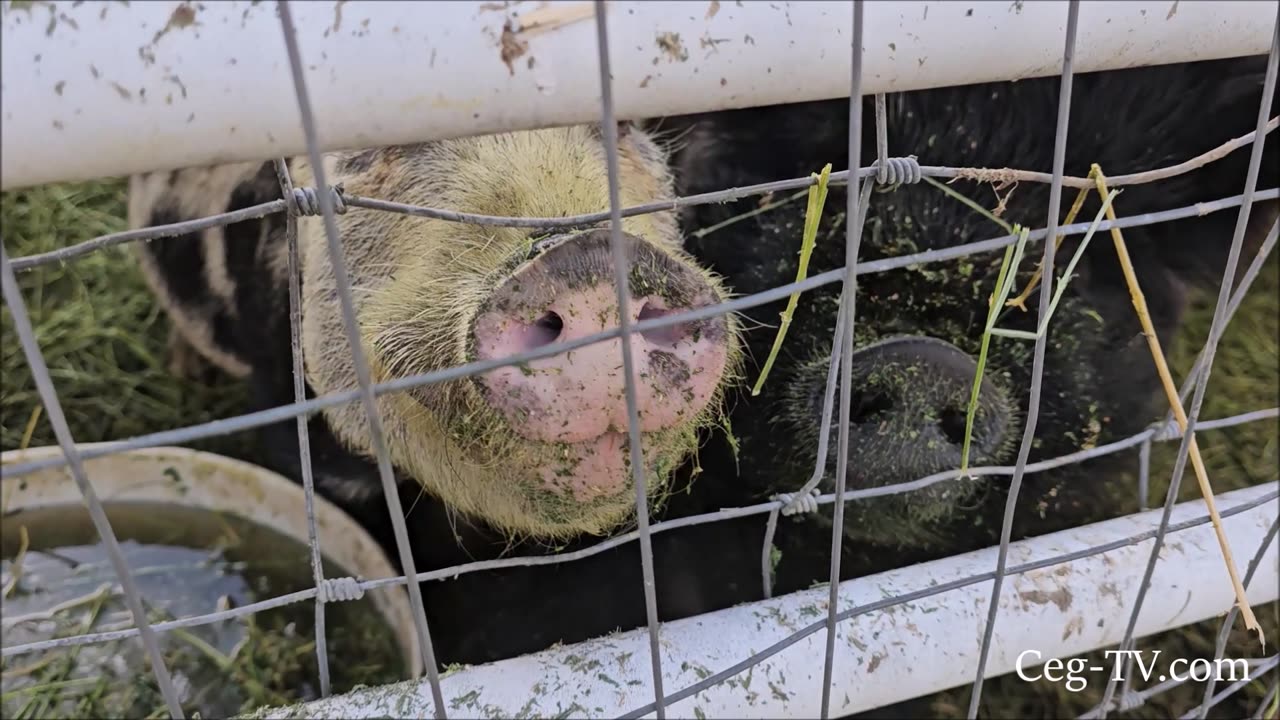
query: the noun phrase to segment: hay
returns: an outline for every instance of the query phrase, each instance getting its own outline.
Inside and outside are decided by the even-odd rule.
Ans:
[[[168,324],[126,249],[113,247],[72,262],[39,267],[17,275],[36,335],[76,442],[116,440],[234,415],[244,401],[244,388],[222,376],[210,387],[172,377],[165,366]],[[103,234],[125,229],[126,185],[122,180],[38,187],[0,194],[0,233],[10,258],[61,248]],[[20,448],[25,429],[41,403],[15,332],[11,312],[0,313],[0,371],[4,376],[0,400],[0,449]],[[253,452],[246,433],[197,443],[195,447],[246,459]],[[30,446],[56,444],[56,438],[42,412],[33,429]]]

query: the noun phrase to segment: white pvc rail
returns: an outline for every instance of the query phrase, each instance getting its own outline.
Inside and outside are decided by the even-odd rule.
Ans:
[[[0,46],[0,189],[229,161],[259,160],[302,153],[305,147],[275,3],[220,0],[202,3],[153,0],[129,3],[2,3]],[[336,2],[312,0],[295,4],[294,16],[323,151],[599,120],[600,100],[592,2]],[[609,10],[616,115],[628,119],[848,96],[850,2],[693,1],[681,2],[611,2]],[[877,2],[866,5],[863,91],[867,94],[1058,74],[1068,3],[1051,0],[947,2]],[[1080,9],[1075,72],[1266,53],[1274,12],[1271,2],[1154,2],[1084,3]]]
[[[839,717],[970,683],[992,591],[989,580],[852,618],[838,625],[831,716]],[[1006,578],[986,676],[994,677],[1015,671],[1021,654],[1028,676],[1039,677],[1044,662],[1118,644],[1153,544],[1150,539]],[[642,629],[460,671],[442,678],[442,691],[452,717],[618,717],[653,701],[647,633]],[[663,686],[671,691],[694,684],[826,617],[828,589],[820,588],[663,624]],[[667,707],[668,717],[747,718],[818,717],[826,632],[819,630],[750,669]],[[1211,525],[1206,523],[1168,534],[1136,630],[1137,638],[1222,615],[1235,599]],[[997,548],[990,548],[841,583],[840,611],[992,571]],[[258,717],[325,718],[430,717],[434,709],[426,681],[409,681],[260,713]],[[1125,540],[1156,529],[1162,512],[1154,510],[1010,544],[1009,568]],[[1225,532],[1242,565],[1251,561],[1278,517],[1274,499],[1224,519]],[[1248,598],[1255,607],[1280,597],[1279,541],[1272,540],[1250,582]],[[1217,495],[1222,513],[1277,492],[1278,482]],[[1205,504],[1200,499],[1175,506],[1170,526],[1206,516]],[[1109,661],[1102,672],[1083,672],[1085,682],[1101,687],[1114,670]],[[1172,659],[1163,657],[1156,674],[1165,673]]]

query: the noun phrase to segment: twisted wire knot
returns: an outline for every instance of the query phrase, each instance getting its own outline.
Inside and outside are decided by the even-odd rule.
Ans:
[[[1156,424],[1156,430],[1151,439],[1159,441],[1181,438],[1182,434],[1182,430],[1180,425],[1174,417],[1167,420]]]
[[[1133,710],[1142,707],[1145,703],[1145,699],[1142,694],[1130,692],[1121,695],[1115,698],[1115,702],[1118,709],[1123,712]]]
[[[923,177],[921,168],[915,155],[905,157],[896,157],[884,159],[883,163],[876,161],[877,173],[876,177],[877,183],[884,185],[914,184],[920,182]]]
[[[817,502],[819,495],[816,488],[802,494],[782,493],[775,494],[771,499],[785,503],[780,510],[782,515],[787,516],[798,514],[806,514],[816,512],[819,506]]]
[[[323,579],[317,588],[317,599],[323,603],[350,601],[362,599],[364,590],[357,579],[352,577]]]
[[[300,216],[317,216],[322,213],[320,201],[315,188],[308,187],[302,188],[296,187],[292,189],[291,197],[286,197],[290,212]],[[332,194],[335,214],[344,214],[347,210],[343,194],[343,189],[339,186],[330,187]]]

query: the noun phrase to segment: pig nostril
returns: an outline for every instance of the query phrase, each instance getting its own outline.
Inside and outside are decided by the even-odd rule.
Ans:
[[[689,334],[689,324],[683,323],[641,331],[640,335],[649,343],[661,346],[673,346]],[[659,301],[649,300],[644,303],[637,316],[637,321],[641,322],[668,316],[676,313],[676,311],[663,307]]]
[[[563,319],[557,313],[549,311],[533,323],[529,330],[529,338],[532,342],[533,347],[540,347],[553,343],[562,333],[564,326]]]
[[[963,445],[967,413],[956,408],[949,408],[940,415],[939,426],[947,440],[958,447]]]

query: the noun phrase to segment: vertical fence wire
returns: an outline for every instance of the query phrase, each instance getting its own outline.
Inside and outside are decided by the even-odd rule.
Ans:
[[[1122,708],[1131,709],[1146,702],[1146,693],[1133,691],[1132,687],[1133,683],[1133,678],[1131,674],[1126,673],[1121,690],[1119,703]],[[1098,706],[1101,707],[1106,703]]]
[[[1223,331],[1229,325],[1276,245],[1280,228],[1280,219],[1272,223],[1271,228],[1251,263],[1235,287],[1223,321]],[[1205,358],[1204,347],[1198,352],[1193,364],[1178,393],[1179,401],[1185,405],[1188,401],[1197,379],[1203,367]],[[1165,413],[1163,420],[1164,427],[1176,427],[1176,420],[1171,406]]]
[[[1272,227],[1249,267],[1236,287],[1224,319],[1223,331],[1236,312],[1276,244],[1280,228],[1280,219]],[[1152,439],[1148,438],[1140,447],[1138,487],[1140,512],[1149,510],[1150,462]],[[1140,695],[1132,690],[1133,676],[1126,656],[1124,660],[1126,667],[1116,706],[1126,708]],[[1205,356],[1203,349],[1198,355],[1180,393],[1180,401],[1185,402],[1201,369]],[[1225,624],[1218,645],[1218,657],[1223,652],[1226,635],[1239,610],[1234,605]],[[1105,691],[1103,701],[1089,713],[1087,717],[1104,717],[1111,703],[1110,697]],[[1176,427],[1171,408],[1160,428]],[[1271,540],[1270,534],[1259,550],[1254,562],[1259,562]],[[1210,692],[1206,691],[1202,712],[1206,714],[1211,705]],[[1251,565],[1244,581],[1246,589],[1254,570]]]
[[[842,529],[848,467],[857,258],[872,181],[886,181],[887,136],[884,95],[876,95],[878,172],[847,197],[846,256],[841,302],[834,332],[815,475],[781,511],[796,507],[825,474],[837,370],[840,374],[840,416],[821,717],[829,718],[838,609]],[[630,460],[635,485],[638,528],[657,717],[665,715],[654,566],[631,340],[628,265],[622,243],[618,135],[613,101],[604,0],[594,0],[602,94],[602,129],[608,174],[611,245],[615,274],[628,420]],[[1186,380],[1180,394],[1194,393],[1159,528],[1120,649],[1129,650],[1181,482],[1216,351],[1225,328],[1276,243],[1278,224],[1274,225],[1238,288],[1231,287],[1254,197],[1280,53],[1280,17],[1278,13],[1246,185],[1208,339]],[[350,285],[338,235],[333,197],[327,184],[288,1],[280,0],[278,6],[342,311],[345,328],[404,572],[412,578],[416,572],[366,359],[360,346]],[[182,708],[140,596],[105,513],[87,477],[36,340],[6,252],[0,247],[4,298],[15,319],[15,327],[53,429],[113,565],[172,718],[183,718]],[[1021,448],[1010,486],[987,620],[969,706],[969,718],[976,717],[1005,574],[1014,507],[1035,433],[1048,328],[1044,323],[1051,295],[1055,243],[1046,241],[1030,404]],[[305,413],[296,416],[312,566],[316,584],[316,650],[322,696],[330,694],[330,677],[325,634],[325,583],[314,513],[314,481]],[[305,402],[305,383],[300,332],[300,272],[297,242],[298,211],[286,162],[277,159],[275,168],[286,204],[291,334],[295,402]],[[1079,2],[1069,4],[1046,238],[1055,236],[1058,223]],[[848,165],[853,179],[861,156],[863,2],[854,0]],[[414,620],[432,689],[436,718],[446,713],[419,583],[408,581]],[[1138,494],[1141,510],[1148,507],[1151,440],[1140,445]],[[762,562],[766,598],[771,592],[767,561],[779,511],[770,512]],[[1278,529],[1274,522],[1244,577],[1247,586]],[[1220,658],[1239,607],[1232,607],[1219,632],[1214,658]],[[1192,713],[1204,718],[1212,706],[1214,683],[1210,678],[1201,704]],[[1104,718],[1116,689],[1113,677],[1098,709]],[[1278,691],[1273,686],[1258,711],[1260,717]],[[1127,672],[1120,700],[1129,695]]]
[[[293,382],[295,402],[305,402],[305,379],[301,335],[301,270],[297,234],[299,213],[287,164],[284,159],[276,159],[273,164],[288,209],[286,215],[287,271],[289,275],[289,316]],[[296,418],[299,452],[313,579],[318,589],[325,586],[323,566],[314,510],[314,476],[309,442],[308,419],[307,414],[299,414]],[[327,697],[331,691],[325,620],[325,593],[318,591],[314,610],[317,665],[321,697]]]
[[[876,180],[881,184],[887,183],[890,177],[890,168],[888,163],[887,100],[885,93],[877,93],[874,98],[876,140],[877,156],[877,170]]]
[[[1265,141],[1264,131],[1259,131],[1252,146],[1245,187],[1211,325],[1205,345],[1201,352],[1201,369],[1192,375],[1195,379],[1195,388],[1165,501],[1161,521],[1128,622],[1120,650],[1132,650],[1137,621],[1157,562],[1173,507],[1176,503],[1198,417],[1202,405],[1218,342],[1223,331],[1234,277],[1253,202]],[[1280,5],[1273,26],[1273,38],[1260,100],[1257,127],[1265,128],[1276,85],[1277,62],[1280,57]],[[1105,718],[1115,691],[1115,674],[1109,676],[1099,717]],[[1125,653],[1125,674],[1129,673],[1132,654]]]
[[[845,272],[842,289],[842,305],[845,309],[841,333],[839,433],[837,453],[831,548],[828,608],[821,708],[821,720],[829,718],[835,642],[839,610],[838,605],[843,532],[844,498],[847,480],[852,380],[852,358],[856,289],[856,266],[863,223],[856,222],[859,217],[859,194],[852,185],[847,193]],[[848,147],[848,165],[852,174],[860,166],[862,122],[863,1],[855,0],[853,8],[851,47],[851,68]],[[872,178],[864,181],[869,188]]]
[[[371,374],[361,345],[350,284],[335,217],[334,197],[326,181],[311,104],[308,94],[288,0],[281,0],[277,3],[294,86],[307,145],[307,151],[314,176],[337,293],[342,309],[344,327],[369,427],[370,440],[373,447],[403,571],[410,578],[416,577],[416,568],[410,547],[405,519],[397,488],[372,385]],[[421,652],[431,687],[435,717],[446,718],[444,701],[419,582],[411,580],[407,584]]]
[[[1146,512],[1149,508],[1150,480],[1150,465],[1152,445],[1152,439],[1148,438],[1140,445],[1138,461],[1138,496],[1139,512]],[[1134,697],[1132,689],[1132,677],[1126,674],[1120,693],[1121,700]]]
[[[1249,565],[1243,580],[1243,586],[1247,590],[1257,569],[1280,528],[1280,517],[1272,523],[1270,530],[1264,538]],[[1234,604],[1222,622],[1215,646],[1214,655],[1215,667],[1217,661],[1223,657],[1231,629],[1239,613],[1239,606]],[[1196,716],[1201,720],[1205,720],[1212,705],[1216,680],[1211,673],[1205,685],[1202,703],[1196,712]]]
[[[1280,680],[1277,680],[1263,698],[1257,710],[1252,717],[1255,720],[1261,720],[1269,707],[1276,699],[1278,694],[1280,694]],[[1274,720],[1277,716],[1273,713],[1270,720]]]
[[[1213,311],[1213,318],[1201,355],[1200,371],[1191,376],[1196,379],[1196,388],[1179,447],[1165,500],[1165,506],[1142,580],[1120,646],[1121,651],[1132,650],[1140,612],[1160,556],[1160,549],[1165,540],[1165,534],[1183,479],[1192,440],[1213,365],[1213,359],[1224,328],[1235,272],[1253,204],[1253,193],[1258,183],[1258,171],[1262,166],[1262,149],[1267,145],[1262,131],[1258,131],[1249,158],[1249,170],[1244,182],[1244,193],[1235,222],[1235,231],[1231,239],[1231,246],[1222,275],[1222,282]],[[1280,6],[1277,6],[1276,19],[1271,31],[1271,50],[1267,57],[1267,71],[1262,83],[1262,96],[1258,105],[1257,127],[1265,128],[1276,86],[1276,62],[1280,55]],[[1116,681],[1113,674],[1108,676],[1100,716],[1105,719],[1115,693]],[[1125,674],[1129,673],[1133,653],[1125,653]]]
[[[1276,220],[1250,265],[1235,288],[1224,320],[1224,328],[1232,319],[1245,298],[1252,283],[1261,270],[1277,242],[1277,232],[1280,228],[1280,220]],[[1204,363],[1205,357],[1203,347],[1199,353],[1179,392],[1180,402],[1186,403]],[[1171,408],[1165,415],[1165,423],[1175,423]]]
[[[0,243],[0,289],[14,321],[14,327],[49,422],[69,465],[69,470],[86,504],[93,524],[110,560],[136,627],[147,654],[157,683],[172,718],[181,720],[184,716],[180,700],[160,649],[156,635],[147,619],[141,596],[104,509],[87,476],[80,453],[75,443],[33,329],[6,250]]]
[[[799,490],[793,493],[779,493],[770,498],[784,504],[771,510],[768,517],[761,558],[762,578],[765,599],[772,597],[771,574],[771,550],[779,516],[816,511],[818,507],[818,486],[827,474],[830,438],[838,375],[843,354],[843,340],[847,327],[845,319],[849,310],[842,295],[832,337],[832,347],[824,393],[817,448],[814,461],[814,469],[809,479]],[[863,182],[859,199],[859,214],[855,222],[860,228],[864,224],[874,182],[869,178]]]
[[[665,712],[656,600],[655,576],[649,523],[647,489],[638,414],[636,386],[631,341],[630,293],[628,278],[628,265],[623,246],[621,204],[619,182],[618,135],[613,102],[605,0],[595,0],[594,6],[596,21],[599,69],[601,78],[602,132],[606,153],[610,215],[610,237],[619,319],[620,342],[624,373],[631,469],[635,486],[636,508],[647,624],[649,637],[657,719],[664,720]]]
[[[1148,439],[1140,445],[1138,463],[1139,467],[1138,478],[1138,504],[1140,513],[1149,509],[1150,475],[1150,462],[1152,446],[1152,441]]]
[[[762,544],[761,560],[762,598],[766,600],[772,598],[772,575],[773,569],[771,552],[780,512],[780,507],[775,507],[769,512],[766,522],[766,528],[764,540]]]
[[[1045,246],[1041,266],[1042,278],[1030,393],[1025,428],[1005,506],[997,564],[968,711],[969,720],[976,718],[998,610],[1017,500],[1035,434],[1038,418],[1048,332],[1047,321],[1051,304],[1056,243],[1051,240],[1057,233],[1064,169],[1073,76],[1073,66],[1080,0],[1072,0],[1068,7],[1061,77]]]

